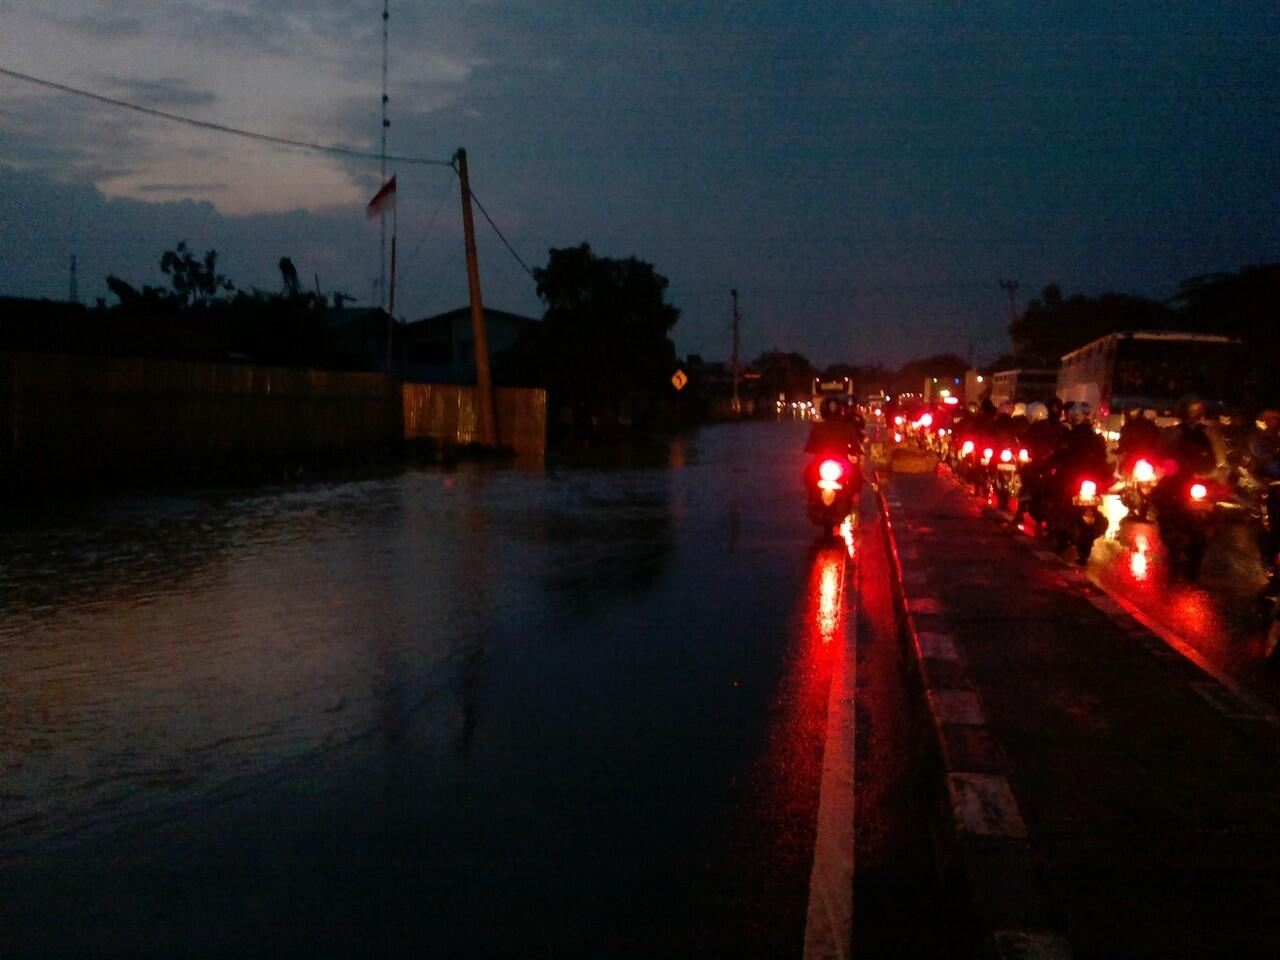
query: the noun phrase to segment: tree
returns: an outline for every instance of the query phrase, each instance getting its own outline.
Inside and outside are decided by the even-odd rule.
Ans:
[[[953,354],[939,354],[905,364],[899,371],[896,380],[899,392],[919,392],[926,378],[938,378],[940,386],[944,382],[950,384],[955,380],[963,377],[968,366],[965,360]]]
[[[1245,345],[1240,372],[1242,398],[1251,404],[1272,403],[1280,399],[1280,379],[1275,375],[1280,366],[1280,339],[1276,338],[1275,325],[1280,313],[1280,263],[1265,263],[1246,266],[1237,273],[1219,273],[1189,278],[1183,281],[1178,292],[1170,301],[1183,328],[1203,333],[1212,333],[1241,339]]]
[[[1179,318],[1167,305],[1141,297],[1110,292],[1094,298],[1078,295],[1065,299],[1056,284],[1043,288],[1039,298],[1033,299],[1020,316],[1010,323],[1009,330],[1018,364],[1024,367],[1056,367],[1063,355],[1109,333],[1122,330],[1169,329],[1179,328]]]
[[[807,398],[813,392],[813,381],[818,372],[807,358],[797,353],[774,350],[763,354],[750,365],[761,373],[761,388],[766,397],[775,398],[783,394],[789,399]]]
[[[669,379],[675,365],[675,348],[668,335],[681,313],[665,299],[668,282],[651,264],[632,257],[621,259],[597,256],[585,242],[577,247],[551,249],[546,267],[533,270],[539,296],[546,306],[543,321],[528,331],[517,352],[526,376],[533,375],[551,392],[552,410],[572,409],[576,417],[616,423],[621,419],[642,419],[655,413],[671,390]]]
[[[282,276],[283,289],[286,295],[292,298],[300,296],[300,290],[297,270],[290,257],[280,257],[278,267]]]
[[[210,303],[217,299],[219,292],[231,292],[235,288],[227,277],[216,272],[217,251],[211,249],[206,251],[203,261],[196,259],[187,247],[185,241],[180,241],[175,250],[164,251],[160,263],[161,270],[169,276],[175,293],[184,307]]]

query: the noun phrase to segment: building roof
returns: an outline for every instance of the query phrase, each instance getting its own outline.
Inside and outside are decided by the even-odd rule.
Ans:
[[[463,306],[453,310],[410,322],[407,326],[414,327],[451,323],[457,319],[470,317],[470,306]],[[486,306],[483,311],[487,320],[495,320],[504,321],[517,325],[526,325],[539,322],[538,319],[499,310]]]
[[[1197,343],[1242,344],[1240,340],[1225,336],[1214,334],[1161,330],[1131,330],[1112,332],[1089,342],[1063,355],[1061,360],[1064,364],[1073,357],[1105,341],[1125,339]]]

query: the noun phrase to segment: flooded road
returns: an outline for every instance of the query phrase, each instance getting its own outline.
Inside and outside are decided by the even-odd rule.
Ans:
[[[188,497],[154,496],[51,507],[4,518],[0,562],[0,858],[0,945],[5,955],[94,949],[128,955],[396,952],[453,955],[636,956],[797,953],[802,943],[830,678],[830,640],[841,618],[832,549],[817,547],[797,489],[805,424],[765,424],[706,429],[628,465],[415,471],[359,482]]]

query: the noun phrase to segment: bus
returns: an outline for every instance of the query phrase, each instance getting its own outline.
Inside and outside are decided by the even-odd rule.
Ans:
[[[1063,356],[1057,379],[1057,394],[1063,402],[1087,402],[1103,416],[1134,406],[1165,412],[1171,411],[1183,395],[1196,394],[1207,400],[1228,403],[1239,402],[1241,385],[1239,373],[1242,356],[1242,341],[1219,335],[1162,331],[1124,331],[1105,335]]]

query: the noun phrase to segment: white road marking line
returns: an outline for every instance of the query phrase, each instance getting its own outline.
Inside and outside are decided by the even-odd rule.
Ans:
[[[854,856],[855,782],[856,610],[856,589],[853,603],[844,604],[849,570],[847,557],[843,566],[841,608],[845,621],[844,635],[832,665],[814,852],[807,910],[804,946],[804,960],[844,960],[851,954],[852,938]]]

